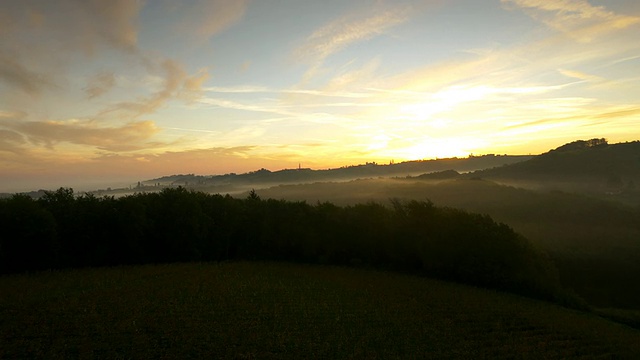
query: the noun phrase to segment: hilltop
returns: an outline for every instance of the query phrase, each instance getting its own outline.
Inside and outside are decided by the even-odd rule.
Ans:
[[[595,192],[620,192],[626,190],[634,190],[640,181],[640,141],[624,143],[610,144],[604,139],[592,139],[572,142],[522,162],[500,167],[476,171],[473,176],[504,182],[535,183],[557,186],[566,189],[570,188]]]

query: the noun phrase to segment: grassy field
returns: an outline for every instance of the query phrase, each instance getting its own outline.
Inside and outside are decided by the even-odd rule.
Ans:
[[[640,358],[640,331],[592,315],[512,295],[428,279],[371,270],[287,264],[242,262],[214,264],[184,264],[79,270],[0,277],[0,358],[14,359],[19,358],[166,358],[399,358]]]

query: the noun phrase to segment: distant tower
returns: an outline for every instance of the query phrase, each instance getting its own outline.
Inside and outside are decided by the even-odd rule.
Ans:
[[[301,170],[301,165],[299,162],[298,170]]]

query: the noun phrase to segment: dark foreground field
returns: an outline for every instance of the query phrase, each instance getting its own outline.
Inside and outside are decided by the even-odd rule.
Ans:
[[[513,295],[411,276],[369,270],[303,265],[240,262],[215,264],[186,264],[79,270],[0,277],[0,358],[261,358],[599,358],[640,358],[640,331],[588,314]]]

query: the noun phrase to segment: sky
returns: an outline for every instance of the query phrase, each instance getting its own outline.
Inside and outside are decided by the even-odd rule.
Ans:
[[[79,190],[122,185],[172,174],[214,174],[239,173],[265,168],[272,170],[302,167],[322,169],[373,162],[381,164],[399,161],[487,154],[538,154],[575,140],[605,137],[611,142],[640,140],[640,0],[340,0],[190,0],[1,0],[0,5],[0,193],[73,186]]]

